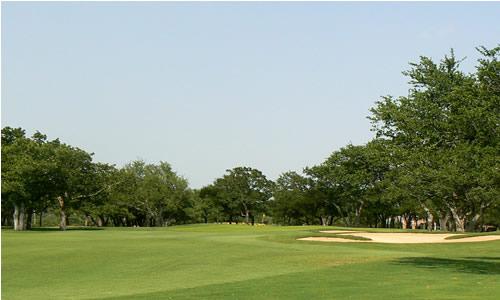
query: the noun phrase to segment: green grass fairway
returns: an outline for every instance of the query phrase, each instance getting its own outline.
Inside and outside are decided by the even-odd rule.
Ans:
[[[88,230],[14,232],[10,230],[2,230],[2,300],[52,299],[312,299],[500,299],[500,241],[454,244],[406,244],[330,243],[296,241],[295,238],[309,236],[321,227],[291,227],[231,225],[192,225],[156,229],[152,228]]]

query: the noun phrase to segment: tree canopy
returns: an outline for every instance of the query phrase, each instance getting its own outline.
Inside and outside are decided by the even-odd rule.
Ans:
[[[149,164],[143,161],[133,161],[121,167],[93,161],[93,154],[55,139],[49,141],[46,135],[36,131],[30,138],[22,128],[3,127],[2,132],[2,225],[21,230],[31,229],[37,216],[40,224],[44,213],[63,230],[71,223],[98,226],[164,226],[187,223],[204,222],[297,224],[310,224],[383,227],[419,228],[465,231],[483,230],[485,224],[500,226],[500,46],[492,49],[477,48],[481,56],[473,73],[461,71],[461,60],[457,59],[453,51],[438,62],[424,56],[403,73],[409,80],[410,89],[406,96],[385,96],[376,102],[369,115],[376,138],[362,145],[347,145],[335,151],[320,164],[303,168],[302,172],[286,171],[273,182],[259,170],[248,166],[235,167],[199,190],[191,189],[186,179],[178,175],[167,162]]]

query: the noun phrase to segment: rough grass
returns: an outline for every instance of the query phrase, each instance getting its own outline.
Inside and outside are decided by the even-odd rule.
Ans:
[[[332,234],[327,237],[339,238],[352,240],[367,241],[371,241],[372,239],[365,237],[349,235],[350,234]],[[324,234],[320,235],[323,236],[324,236]]]
[[[365,237],[349,235],[349,233],[328,233],[320,232],[317,230],[313,231],[311,231],[308,235],[303,237],[320,237],[339,238],[352,240],[367,241],[371,241],[372,239]]]
[[[445,238],[446,239],[450,240],[455,239],[460,239],[470,237],[481,236],[496,235],[500,235],[500,231],[496,231],[492,232],[479,232],[471,233],[459,234]]]
[[[424,299],[497,299],[500,292],[500,241],[474,243],[422,245],[352,243],[308,243],[295,240],[299,237],[311,236],[311,232],[326,228],[300,226],[296,227],[229,225],[192,225],[152,229],[147,228],[123,229],[17,232],[2,229],[2,299],[246,299],[378,299],[399,298]]]

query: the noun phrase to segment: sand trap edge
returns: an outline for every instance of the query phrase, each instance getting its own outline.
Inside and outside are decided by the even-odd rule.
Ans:
[[[374,242],[370,240],[358,240],[341,238],[327,237],[306,237],[304,238],[300,238],[296,240],[309,241],[329,242],[339,242],[343,243],[358,242]]]
[[[347,243],[351,242],[356,243],[361,243],[365,242],[374,243],[399,244],[433,244],[456,243],[484,242],[491,241],[500,240],[500,235],[491,235],[487,236],[477,236],[458,239],[447,239],[428,241],[430,240],[412,241],[407,240],[403,241],[383,241],[375,239],[376,240],[361,240],[347,239],[332,237],[310,237],[300,238],[296,240],[308,241],[329,242],[334,242]],[[367,238],[373,238],[373,236],[371,237],[365,236]],[[358,236],[365,237],[359,234]]]

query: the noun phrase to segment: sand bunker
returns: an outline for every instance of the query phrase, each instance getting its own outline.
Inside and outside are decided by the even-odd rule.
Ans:
[[[379,233],[357,232],[345,232],[332,230],[334,231],[320,231],[326,233],[337,233],[339,236],[344,234],[352,236],[367,238],[371,239],[370,241],[364,240],[360,240],[346,239],[338,237],[314,237],[300,238],[299,240],[329,242],[359,242],[384,243],[407,244],[432,243],[456,243],[479,242],[485,241],[500,240],[500,235],[479,236],[456,239],[444,239],[451,236],[457,236],[457,234],[437,234],[415,233]]]
[[[312,241],[331,242],[339,242],[343,243],[356,242],[371,242],[373,241],[363,240],[357,240],[340,238],[326,237],[307,237],[305,238],[299,238],[298,240],[308,241]]]

